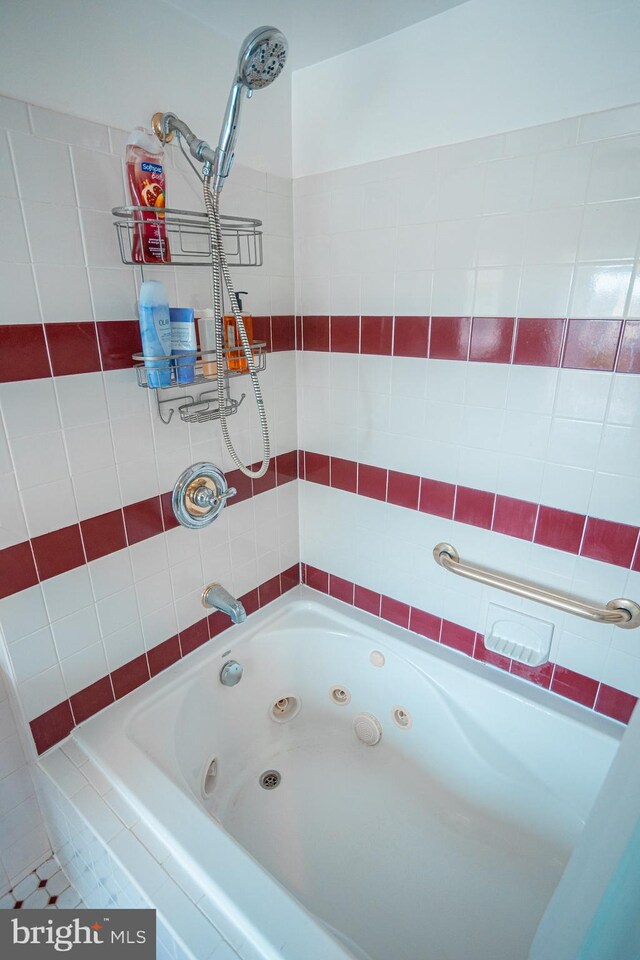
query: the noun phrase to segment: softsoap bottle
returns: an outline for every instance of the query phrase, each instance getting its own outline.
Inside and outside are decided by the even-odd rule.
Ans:
[[[126,156],[127,177],[132,205],[146,209],[133,211],[132,260],[137,263],[167,263],[171,261],[165,218],[166,177],[163,156],[163,147],[151,130],[137,126],[127,139]]]
[[[145,358],[144,364],[147,369],[147,382],[149,386],[155,388],[171,386],[171,331],[170,316],[167,293],[161,281],[149,280],[141,284],[139,296],[139,320],[143,354]]]
[[[248,368],[248,363],[243,350],[237,327],[237,322],[234,314],[224,315],[224,323],[225,341],[227,349],[227,362],[229,369],[238,372],[246,372]],[[249,343],[253,344],[253,327],[252,316],[244,312],[240,295],[247,295],[247,291],[237,291],[236,297]]]

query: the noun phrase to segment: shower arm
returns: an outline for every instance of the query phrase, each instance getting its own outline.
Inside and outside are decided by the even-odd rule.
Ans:
[[[220,147],[214,149],[205,141],[197,137],[185,122],[172,113],[155,113],[152,118],[152,127],[159,140],[163,143],[170,142],[175,132],[184,139],[192,156],[199,162],[204,164],[203,172],[205,176],[210,174],[220,163]]]

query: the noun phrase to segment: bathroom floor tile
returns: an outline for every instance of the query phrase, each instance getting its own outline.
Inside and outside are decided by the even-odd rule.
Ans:
[[[77,892],[71,885],[55,857],[50,857],[4,896],[0,900],[0,909],[71,908],[81,905],[81,899]]]

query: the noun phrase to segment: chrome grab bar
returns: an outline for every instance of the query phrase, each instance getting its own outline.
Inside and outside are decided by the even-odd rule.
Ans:
[[[443,542],[434,546],[433,555],[437,563],[450,572],[475,581],[555,608],[595,622],[610,624],[627,629],[631,629],[640,626],[640,606],[634,601],[622,598],[612,600],[603,607],[591,604],[572,596],[553,592],[536,584],[515,579],[496,572],[461,561],[457,550],[450,544]]]

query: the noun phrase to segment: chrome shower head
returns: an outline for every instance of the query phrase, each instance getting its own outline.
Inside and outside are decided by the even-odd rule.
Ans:
[[[213,175],[214,191],[220,192],[225,178],[229,174],[233,161],[239,123],[242,89],[246,89],[248,98],[256,90],[266,87],[280,75],[286,61],[288,47],[286,38],[276,27],[264,26],[258,28],[246,37],[241,47],[235,79],[228,100],[213,167]]]
[[[258,28],[246,37],[241,49],[238,62],[238,79],[251,91],[263,88],[275,80],[279,75],[285,65],[288,49],[286,38],[277,28],[268,26]]]

